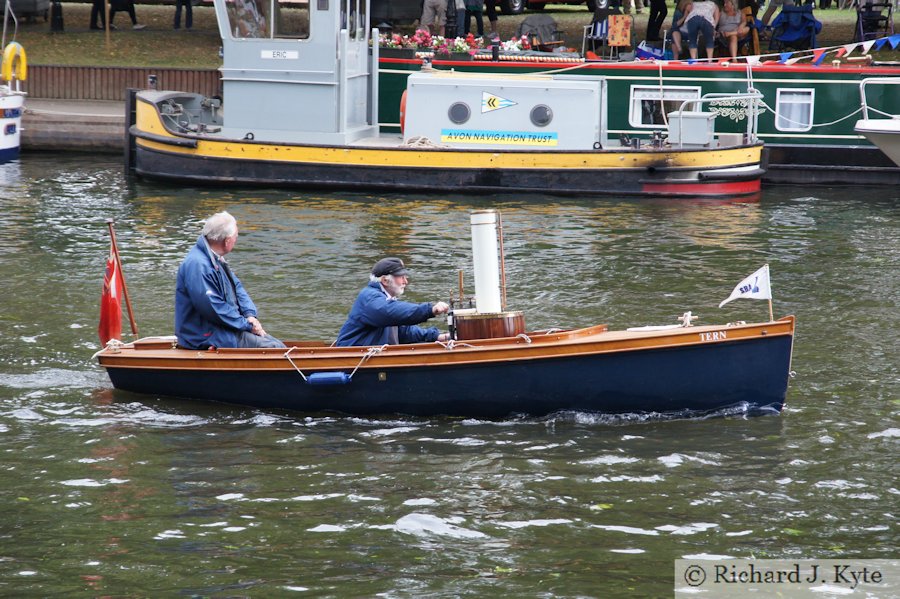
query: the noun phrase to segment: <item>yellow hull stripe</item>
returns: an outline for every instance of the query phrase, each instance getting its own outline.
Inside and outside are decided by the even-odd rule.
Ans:
[[[183,156],[253,161],[266,161],[325,165],[376,166],[407,168],[435,168],[565,169],[615,169],[659,167],[673,167],[702,169],[746,165],[760,162],[762,146],[729,149],[692,151],[594,151],[572,152],[563,151],[481,150],[382,148],[301,145],[205,139],[190,137],[199,141],[196,148],[181,147],[139,138],[135,141],[139,147]],[[139,100],[136,107],[136,126],[139,131],[176,140],[186,138],[174,136],[163,126],[155,107]]]

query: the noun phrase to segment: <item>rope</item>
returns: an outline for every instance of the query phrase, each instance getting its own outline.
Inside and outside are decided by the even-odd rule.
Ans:
[[[309,382],[307,378],[291,359],[290,354],[297,346],[293,346],[287,350],[284,354],[284,356],[294,368],[300,375],[305,382]]]
[[[349,376],[350,376],[351,380],[353,376],[363,363],[375,355],[383,352],[388,346],[388,344],[384,344],[379,347],[369,347],[366,352],[363,356],[360,361],[354,369]]]
[[[96,352],[91,356],[91,360],[94,360],[101,353],[108,349],[116,351],[116,352],[120,351],[122,347],[127,344],[118,339],[109,339],[105,346]]]
[[[475,346],[465,343],[460,343],[453,339],[446,342],[436,341],[441,346],[448,350],[452,350],[458,347],[467,347],[471,348]]]
[[[862,107],[861,106],[845,116],[833,121],[825,123],[816,123],[807,125],[812,128],[830,126],[839,123],[852,117],[862,111]],[[791,124],[802,126],[807,126],[806,123],[795,121],[779,114],[779,118]],[[759,102],[762,106],[770,111],[774,114],[777,114],[775,110],[760,98]]]
[[[869,111],[873,112],[891,119],[900,119],[900,115],[895,115],[891,113],[884,112],[873,107],[868,106]]]
[[[533,343],[532,342],[529,336],[524,333],[519,333],[521,334],[516,335],[516,338],[521,338],[525,340],[527,344]]]
[[[350,380],[361,365],[373,356],[382,352],[388,347],[388,343],[378,347],[371,347],[367,348],[366,352],[362,357],[359,362],[350,374],[349,376]],[[308,383],[308,378],[293,361],[290,354],[297,347],[291,347],[283,355],[300,375],[304,381]]]
[[[663,124],[668,128],[669,125],[665,107],[665,95],[664,84],[663,67],[664,65],[662,60],[658,65],[659,83],[659,99],[663,120]]]
[[[449,148],[450,146],[434,142],[428,138],[423,136],[415,136],[406,141],[404,145],[408,147],[431,148]]]

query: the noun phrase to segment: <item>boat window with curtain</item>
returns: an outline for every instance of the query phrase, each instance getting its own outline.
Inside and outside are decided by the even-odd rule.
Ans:
[[[777,89],[775,116],[775,127],[780,131],[792,131],[803,132],[808,131],[812,128],[814,107],[814,89]]]
[[[680,109],[682,103],[686,100],[699,99],[701,94],[700,87],[665,86],[661,88],[657,86],[649,86],[635,85],[631,87],[629,113],[629,123],[631,127],[646,128],[661,128],[666,126],[664,115]],[[687,110],[693,109],[688,105]]]

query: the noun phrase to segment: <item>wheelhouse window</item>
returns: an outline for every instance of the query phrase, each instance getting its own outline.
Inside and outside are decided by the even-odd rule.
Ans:
[[[367,22],[365,11],[365,0],[340,0],[342,9],[341,20],[342,26],[347,28],[350,39],[365,39],[366,34],[365,30]]]
[[[792,131],[803,132],[811,130],[813,121],[814,89],[777,89],[775,123],[776,129],[780,131]]]
[[[662,88],[658,86],[642,86],[636,85],[631,87],[629,113],[629,123],[631,127],[646,128],[658,128],[665,127],[667,123],[664,115],[680,109],[683,102],[700,98],[700,87],[667,86]],[[691,105],[687,106],[688,111],[694,109]]]
[[[232,35],[236,38],[285,38],[304,39],[309,37],[309,0],[227,0],[227,12]]]

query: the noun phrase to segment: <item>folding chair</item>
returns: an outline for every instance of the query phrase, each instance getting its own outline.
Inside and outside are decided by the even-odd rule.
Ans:
[[[529,42],[533,48],[543,51],[551,51],[556,47],[564,44],[560,31],[558,30],[556,21],[548,15],[537,14],[527,16],[520,24],[517,30],[516,36],[520,38],[524,35],[528,38]]]
[[[814,18],[813,14],[814,6],[811,2],[800,6],[784,5],[781,11],[773,21],[771,27],[772,31],[769,44],[769,51],[778,52],[789,49],[798,50],[804,50],[816,48],[816,35],[821,31],[822,23]]]
[[[760,44],[759,31],[761,28],[761,21],[758,20],[752,6],[745,6],[742,10],[745,17],[745,21],[750,30],[748,35],[739,41],[738,48],[738,54],[757,56],[760,54]]]
[[[630,16],[622,14],[619,8],[602,8],[596,9],[591,24],[584,26],[584,30],[582,50],[582,55],[586,55],[587,44],[591,43],[591,51],[596,53],[598,43],[601,50],[600,55],[607,53],[609,58],[617,57],[620,46],[630,46],[633,21]]]
[[[882,0],[877,2],[861,3],[857,6],[857,16],[854,41],[858,42],[894,35],[893,14],[893,2],[889,0]]]

